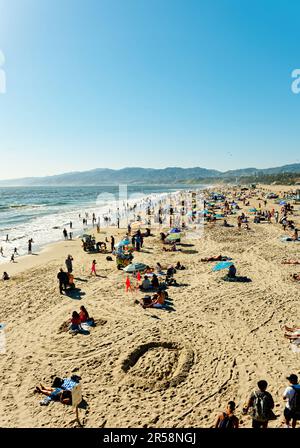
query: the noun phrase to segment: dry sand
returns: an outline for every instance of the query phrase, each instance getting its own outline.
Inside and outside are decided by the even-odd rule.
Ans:
[[[0,427],[71,427],[75,424],[73,408],[56,403],[41,407],[39,403],[42,396],[32,393],[38,383],[50,385],[54,376],[67,377],[74,373],[82,377],[83,396],[89,406],[79,412],[85,427],[211,427],[219,413],[229,400],[235,400],[242,427],[251,427],[251,417],[241,415],[243,404],[259,379],[266,379],[276,403],[275,413],[281,417],[269,426],[281,426],[283,406],[282,393],[287,383],[285,377],[291,372],[299,374],[299,355],[291,352],[288,341],[283,337],[282,325],[300,324],[299,297],[300,285],[290,280],[290,273],[299,272],[299,267],[281,265],[283,257],[299,257],[300,243],[282,243],[279,239],[284,233],[280,225],[272,224],[254,225],[250,220],[250,231],[220,227],[220,221],[216,225],[206,224],[203,238],[185,242],[193,245],[178,253],[163,252],[158,236],[146,238],[142,253],[135,255],[135,260],[154,266],[158,260],[164,267],[178,260],[189,268],[176,274],[180,287],[172,287],[168,289],[174,311],[144,309],[134,302],[142,297],[142,292],[125,293],[125,274],[117,270],[115,262],[108,262],[103,254],[91,255],[83,252],[80,241],[64,242],[52,245],[38,255],[17,259],[18,263],[1,266],[2,271],[6,270],[13,276],[9,282],[0,282],[0,321],[6,324],[6,354],[0,354]],[[61,326],[82,303],[99,323],[88,336],[80,335],[73,336],[60,330]],[[201,263],[199,258],[220,254],[232,257],[238,270],[237,274],[251,277],[252,283],[230,283],[220,280],[225,271],[214,274],[211,270],[214,263]],[[76,286],[81,289],[76,299],[59,294],[56,276],[68,253],[73,254]],[[91,278],[88,273],[93,257],[97,260],[99,277]],[[125,230],[107,229],[106,235],[124,235]],[[236,216],[228,220],[236,225]],[[257,201],[251,199],[251,206],[257,205]]]

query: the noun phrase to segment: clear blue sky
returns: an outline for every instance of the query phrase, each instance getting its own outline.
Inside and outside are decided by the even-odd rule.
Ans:
[[[159,167],[172,166],[199,166],[224,170],[248,166],[266,167],[299,162],[300,96],[291,92],[291,70],[300,67],[300,2],[293,0],[112,0],[0,0],[0,47],[6,59],[1,67],[6,77],[6,94],[0,94],[0,178],[42,175],[101,167],[121,168],[127,166]]]

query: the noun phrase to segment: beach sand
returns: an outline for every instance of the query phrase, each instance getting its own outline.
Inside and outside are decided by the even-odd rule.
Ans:
[[[44,397],[33,393],[35,386],[41,383],[49,386],[55,376],[66,377],[76,374],[81,376],[83,396],[88,406],[80,411],[80,418],[85,427],[211,427],[229,400],[235,400],[241,427],[251,427],[251,417],[241,415],[242,407],[259,379],[266,379],[276,404],[275,413],[281,416],[268,426],[281,427],[283,407],[282,393],[287,384],[286,375],[299,372],[299,354],[292,353],[289,342],[283,337],[282,325],[300,325],[300,312],[297,302],[300,294],[300,283],[290,280],[290,273],[299,272],[299,266],[281,265],[282,258],[299,258],[300,243],[282,243],[279,238],[284,234],[280,225],[266,224],[254,225],[250,219],[251,231],[220,227],[221,220],[214,225],[207,224],[202,238],[182,241],[193,246],[182,247],[183,251],[176,253],[163,252],[158,235],[145,239],[143,250],[133,259],[154,266],[158,260],[165,267],[179,260],[188,269],[177,272],[176,278],[180,286],[168,288],[173,310],[144,309],[135,302],[143,296],[142,292],[125,293],[125,273],[117,270],[115,261],[107,261],[104,254],[87,254],[81,249],[81,240],[65,241],[51,245],[37,255],[16,258],[17,263],[0,266],[2,271],[7,270],[12,277],[8,282],[0,282],[0,322],[5,323],[6,354],[0,354],[0,427],[71,427],[75,425],[72,407],[56,403],[41,407],[39,401]],[[221,280],[225,272],[212,272],[213,263],[202,263],[199,258],[221,254],[233,257],[238,274],[251,277],[252,283],[229,283]],[[99,324],[88,335],[72,335],[61,330],[62,324],[83,304]],[[81,288],[73,298],[59,294],[56,276],[69,252],[73,256],[76,287]],[[125,230],[103,229],[101,239],[112,234],[118,239],[125,234]],[[91,263],[96,258],[99,276],[91,278],[89,274]],[[282,191],[288,187],[271,186],[269,190]],[[227,220],[236,225],[236,215]],[[257,200],[250,200],[251,206],[257,206]],[[294,221],[300,223],[298,215]]]

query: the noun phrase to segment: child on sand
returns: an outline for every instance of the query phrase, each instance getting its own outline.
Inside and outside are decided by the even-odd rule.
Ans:
[[[95,274],[95,276],[97,275],[96,270],[96,260],[93,260],[91,270],[91,275]]]

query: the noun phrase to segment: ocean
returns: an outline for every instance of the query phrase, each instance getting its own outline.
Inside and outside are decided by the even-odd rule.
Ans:
[[[62,240],[64,227],[68,232],[72,231],[74,238],[82,233],[88,227],[92,227],[92,215],[94,212],[98,223],[100,218],[100,227],[104,225],[104,216],[109,216],[111,220],[110,224],[116,224],[118,214],[122,223],[126,214],[125,209],[127,203],[129,207],[136,203],[139,209],[146,206],[149,199],[154,203],[165,196],[188,187],[172,185],[173,186],[127,186],[127,192],[117,186],[73,187],[0,187],[0,245],[3,249],[4,256],[0,256],[0,263],[9,261],[15,247],[20,255],[27,254],[28,239],[33,238],[33,251],[37,251],[46,244]],[[88,214],[88,225],[84,227],[82,219]],[[72,229],[70,229],[69,221],[72,221]],[[5,240],[8,234],[8,241]]]

